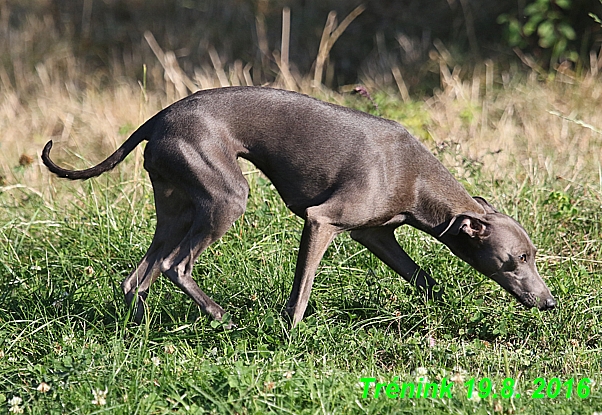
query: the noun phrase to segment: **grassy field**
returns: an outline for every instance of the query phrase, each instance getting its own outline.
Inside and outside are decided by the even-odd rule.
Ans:
[[[447,295],[442,303],[426,302],[400,278],[345,234],[334,241],[321,264],[305,320],[291,332],[280,315],[290,290],[302,222],[287,210],[272,187],[252,166],[244,165],[251,188],[247,212],[228,233],[201,256],[193,274],[201,287],[228,310],[239,327],[226,332],[203,316],[192,302],[163,277],[151,288],[148,319],[140,326],[130,323],[119,286],[149,246],[155,224],[152,193],[139,150],[113,172],[87,182],[68,182],[51,177],[39,161],[40,149],[49,138],[55,141],[54,155],[64,166],[85,167],[102,160],[144,120],[177,97],[178,85],[143,89],[133,80],[112,80],[81,72],[79,64],[58,42],[31,65],[27,54],[29,37],[15,33],[0,72],[0,357],[0,412],[39,414],[76,413],[160,414],[165,413],[324,413],[591,414],[602,410],[602,298],[602,165],[602,81],[595,71],[579,76],[558,73],[546,80],[517,69],[501,71],[489,63],[467,75],[439,60],[441,87],[428,98],[403,101],[397,93],[367,82],[379,107],[364,98],[320,90],[306,90],[320,97],[397,120],[418,136],[474,195],[480,195],[525,225],[538,249],[537,266],[560,304],[552,312],[527,311],[498,286],[466,265],[435,240],[413,229],[399,229],[398,238],[405,250],[444,285]],[[391,399],[371,386],[365,398],[363,377],[386,383],[455,381],[451,394],[434,398]],[[557,378],[564,384],[556,397],[539,399],[537,378],[543,378],[554,396]],[[47,34],[43,21],[31,21],[29,31]],[[475,394],[468,400],[466,383],[475,378]],[[514,380],[512,399],[502,386]],[[217,74],[205,83],[221,84]],[[485,377],[494,385],[489,392]]]

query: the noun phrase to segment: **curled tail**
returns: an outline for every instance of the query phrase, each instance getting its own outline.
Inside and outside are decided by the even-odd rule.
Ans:
[[[148,139],[151,135],[154,124],[154,118],[145,123],[137,130],[112,154],[106,159],[97,165],[87,169],[81,170],[71,170],[65,169],[59,166],[52,161],[49,154],[53,144],[52,139],[46,144],[42,152],[42,161],[51,172],[62,178],[67,178],[73,180],[86,179],[98,176],[107,171],[111,170],[118,164],[138,145],[143,141]]]

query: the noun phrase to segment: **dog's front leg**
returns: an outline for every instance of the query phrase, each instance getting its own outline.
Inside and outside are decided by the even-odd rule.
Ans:
[[[433,288],[437,283],[434,279],[419,267],[407,254],[401,247],[397,241],[394,234],[394,228],[386,227],[380,228],[371,228],[354,230],[350,232],[350,236],[370,250],[374,254],[392,269],[407,281],[424,291],[429,299],[433,299],[440,300],[442,296],[442,290],[434,291]]]
[[[295,327],[298,322],[302,320],[305,310],[306,310],[317,268],[327,248],[334,238],[340,231],[335,226],[331,225],[326,218],[317,214],[316,208],[308,208],[306,214],[306,218],[302,234],[301,239],[292,291],[286,305],[286,311],[291,320],[291,326]]]

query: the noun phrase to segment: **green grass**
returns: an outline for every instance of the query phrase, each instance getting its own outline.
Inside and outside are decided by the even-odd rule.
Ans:
[[[149,318],[140,327],[131,323],[118,285],[145,252],[154,231],[154,212],[151,189],[146,179],[126,180],[117,172],[79,185],[57,181],[56,203],[45,200],[23,188],[0,193],[0,411],[6,411],[13,396],[20,396],[25,413],[205,413],[544,413],[587,414],[602,410],[599,373],[602,369],[600,275],[600,197],[592,192],[564,192],[553,183],[537,186],[495,182],[482,194],[521,220],[540,249],[539,268],[561,304],[551,313],[525,309],[500,288],[451,255],[447,249],[428,236],[409,228],[398,231],[398,238],[409,254],[442,283],[447,293],[444,303],[426,302],[399,277],[344,234],[335,240],[321,263],[305,320],[292,332],[280,316],[291,286],[301,224],[285,207],[269,182],[254,174],[247,175],[252,186],[247,212],[224,237],[209,248],[199,259],[193,275],[202,288],[231,313],[239,328],[226,332],[201,315],[194,303],[163,277],[152,286],[149,298]],[[362,377],[374,377],[380,382],[415,381],[424,367],[431,382],[458,375],[452,398],[394,400],[384,396],[363,398]],[[537,378],[591,379],[595,382],[587,399],[562,397],[532,400],[533,381]],[[504,378],[515,378],[521,398],[468,400],[461,381],[491,377],[499,394]],[[472,182],[487,183],[487,176],[476,169],[464,183],[473,192]],[[576,259],[562,256],[564,246],[578,244],[583,255]],[[106,391],[106,405],[94,405],[94,391]],[[36,390],[41,381],[51,386],[46,394]]]

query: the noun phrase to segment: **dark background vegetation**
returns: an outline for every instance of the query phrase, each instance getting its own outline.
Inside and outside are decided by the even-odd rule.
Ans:
[[[253,76],[256,83],[271,82],[278,69],[259,48],[257,21],[264,22],[269,51],[280,50],[283,6],[291,8],[290,60],[300,75],[310,73],[318,51],[320,39],[329,11],[336,10],[339,23],[361,0],[108,0],[2,0],[0,12],[4,27],[21,25],[32,14],[50,17],[55,29],[79,58],[83,58],[89,70],[111,70],[110,77],[128,76],[140,79],[144,63],[154,62],[155,58],[143,37],[144,31],[150,31],[164,50],[174,51],[179,64],[186,73],[191,74],[195,68],[210,64],[208,49],[214,47],[224,64],[237,61],[253,65]],[[572,69],[587,68],[590,63],[590,51],[599,51],[602,33],[599,26],[589,14],[602,15],[602,6],[598,0],[373,0],[362,2],[367,9],[347,28],[330,53],[331,75],[325,82],[334,87],[359,81],[364,76],[380,76],[386,82],[391,80],[390,67],[399,66],[409,89],[414,90],[429,79],[429,52],[445,47],[463,67],[487,59],[503,62],[518,61],[518,56],[547,70],[568,60]],[[555,33],[538,33],[538,26],[546,20]],[[525,24],[534,17],[535,33],[524,33]],[[535,3],[539,5],[536,12],[528,7]],[[560,53],[554,54],[554,46],[561,46]],[[543,34],[551,38],[542,42]]]

